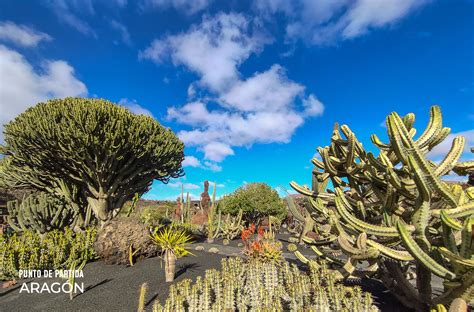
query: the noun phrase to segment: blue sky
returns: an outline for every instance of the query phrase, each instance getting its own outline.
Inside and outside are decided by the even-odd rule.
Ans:
[[[231,1],[202,0],[82,1],[51,0],[47,1],[2,1],[0,15],[0,123],[4,123],[34,104],[52,97],[77,96],[100,97],[125,105],[134,112],[151,115],[161,123],[172,128],[186,144],[185,177],[168,185],[155,184],[146,197],[153,199],[176,198],[182,182],[192,195],[199,196],[203,180],[218,181],[218,195],[227,193],[247,182],[265,182],[275,187],[295,180],[300,183],[310,183],[310,160],[317,148],[328,144],[334,122],[349,125],[367,149],[371,149],[370,134],[385,135],[384,118],[391,111],[416,113],[419,129],[427,123],[430,105],[439,104],[444,114],[445,125],[451,126],[453,135],[465,134],[469,146],[474,146],[474,59],[473,54],[474,2],[465,0],[385,0],[288,1],[282,0]],[[433,160],[441,157],[451,146],[447,142],[431,153]],[[466,152],[464,158],[473,158]]]

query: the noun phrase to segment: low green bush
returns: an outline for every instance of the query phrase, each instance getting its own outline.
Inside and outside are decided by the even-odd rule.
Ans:
[[[0,279],[5,280],[14,278],[18,278],[18,270],[69,269],[73,263],[80,263],[94,259],[95,255],[93,244],[95,240],[96,232],[96,228],[89,228],[82,232],[75,233],[69,228],[65,228],[63,231],[55,230],[48,232],[43,235],[38,234],[30,230],[25,231],[21,234],[14,234],[10,237],[0,236],[1,243],[0,246]]]
[[[163,224],[167,224],[171,222],[170,218],[175,208],[168,205],[151,205],[143,208],[140,213],[139,217],[141,222],[151,227],[159,226]]]
[[[236,190],[232,193],[223,197],[218,203],[218,207],[222,213],[236,215],[242,210],[244,216],[244,220],[254,223],[258,223],[263,218],[269,216],[274,216],[279,218],[280,220],[285,218],[287,213],[286,207],[276,191],[268,185],[264,183],[248,183]]]

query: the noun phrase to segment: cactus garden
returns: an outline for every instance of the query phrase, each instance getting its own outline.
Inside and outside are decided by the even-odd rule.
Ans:
[[[468,0],[344,1],[267,0],[247,1],[63,1],[4,2],[0,15],[0,311],[81,311],[196,312],[205,311],[466,312],[474,310],[474,91],[473,85],[474,3]]]

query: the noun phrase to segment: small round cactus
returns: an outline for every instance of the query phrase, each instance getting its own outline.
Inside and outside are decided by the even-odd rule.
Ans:
[[[297,246],[294,244],[292,243],[288,245],[287,248],[288,251],[293,252],[297,251]]]

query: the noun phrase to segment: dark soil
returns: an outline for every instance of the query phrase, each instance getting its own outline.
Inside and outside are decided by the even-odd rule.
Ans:
[[[148,310],[151,310],[152,303],[156,298],[163,304],[168,295],[168,289],[170,284],[165,282],[164,270],[160,265],[160,259],[156,257],[140,261],[132,267],[121,265],[107,265],[102,261],[98,261],[87,264],[84,270],[84,278],[77,279],[77,283],[84,283],[85,293],[76,295],[73,300],[69,300],[69,295],[64,293],[56,294],[43,293],[39,294],[18,293],[23,283],[37,282],[41,284],[45,282],[50,285],[54,282],[64,283],[65,279],[47,279],[41,278],[26,280],[19,280],[17,284],[6,289],[0,289],[0,311],[136,311],[138,303],[139,290],[142,283],[148,282],[148,291],[146,299]],[[193,249],[201,245],[204,251],[191,250],[195,256],[178,259],[177,265],[176,282],[187,278],[194,279],[200,275],[204,275],[204,271],[211,268],[219,268],[221,259],[230,256],[241,256],[241,247],[237,246],[240,240],[232,240],[228,246],[223,245],[220,239],[211,244],[199,242],[192,245]],[[366,279],[354,282],[350,285],[360,285],[364,291],[371,292],[377,306],[383,311],[407,311],[384,287],[379,281]],[[307,269],[293,255],[286,250],[288,235],[282,234],[277,236],[284,244],[284,256],[289,262],[297,264],[301,269]],[[309,256],[315,254],[308,248],[298,245],[298,249],[304,254]],[[212,254],[207,251],[212,247],[218,248],[218,254]]]
[[[138,262],[132,268],[121,265],[108,265],[100,261],[87,264],[84,270],[84,278],[77,279],[77,283],[84,283],[85,292],[77,295],[73,300],[69,300],[69,295],[64,293],[56,294],[41,293],[37,294],[19,293],[22,283],[46,282],[50,285],[54,282],[64,283],[65,279],[49,279],[41,278],[26,280],[19,280],[17,284],[7,289],[0,289],[0,311],[84,311],[137,311],[139,290],[142,283],[147,282],[149,286],[146,301],[150,311],[153,300],[158,299],[163,303],[167,297],[169,284],[165,282],[164,269],[160,267],[160,258],[154,257]],[[194,256],[178,259],[177,266],[176,281],[188,278],[195,279],[197,275],[202,275],[206,269],[220,267],[220,261],[224,256],[195,251],[193,251]]]

